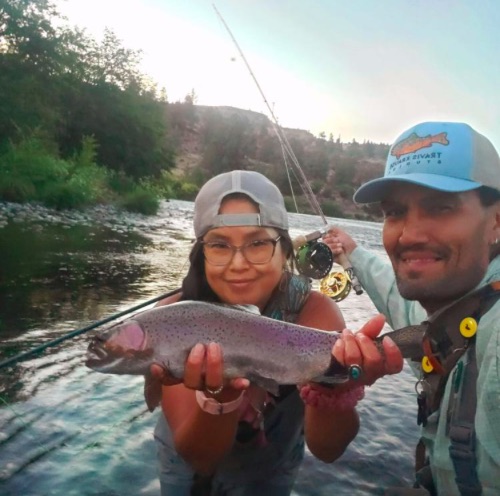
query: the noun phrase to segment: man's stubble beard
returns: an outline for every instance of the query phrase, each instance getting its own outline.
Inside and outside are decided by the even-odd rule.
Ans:
[[[410,273],[403,280],[396,272],[396,281],[399,292],[403,298],[412,301],[417,301],[425,308],[438,308],[446,305],[460,298],[473,289],[479,284],[484,275],[477,267],[471,267],[463,273],[459,273],[439,279],[428,281],[419,281],[416,273]]]

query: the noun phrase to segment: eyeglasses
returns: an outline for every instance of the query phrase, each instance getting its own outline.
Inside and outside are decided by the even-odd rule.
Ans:
[[[238,247],[222,241],[202,241],[204,255],[207,262],[213,265],[221,266],[229,264],[237,251],[240,251],[245,259],[252,264],[266,264],[273,258],[276,246],[281,237],[281,235],[274,239],[268,239],[256,240]]]

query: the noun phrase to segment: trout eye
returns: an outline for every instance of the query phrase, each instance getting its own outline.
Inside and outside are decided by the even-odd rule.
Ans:
[[[90,343],[93,344],[98,343],[102,343],[106,342],[107,338],[107,337],[101,334],[94,335],[91,339]]]

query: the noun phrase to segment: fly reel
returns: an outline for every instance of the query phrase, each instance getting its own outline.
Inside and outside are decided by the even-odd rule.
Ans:
[[[320,283],[320,291],[337,302],[341,301],[346,298],[350,291],[352,286],[351,278],[349,272],[343,270],[330,273],[330,274],[322,279]]]
[[[333,255],[329,247],[324,243],[313,240],[301,246],[297,249],[295,259],[299,273],[313,279],[322,279],[329,273],[333,265]]]

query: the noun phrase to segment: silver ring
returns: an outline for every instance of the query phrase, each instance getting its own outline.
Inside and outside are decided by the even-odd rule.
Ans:
[[[213,390],[211,389],[207,386],[205,386],[205,391],[210,394],[214,396],[220,394],[224,388],[224,385],[221,385],[221,386]]]

